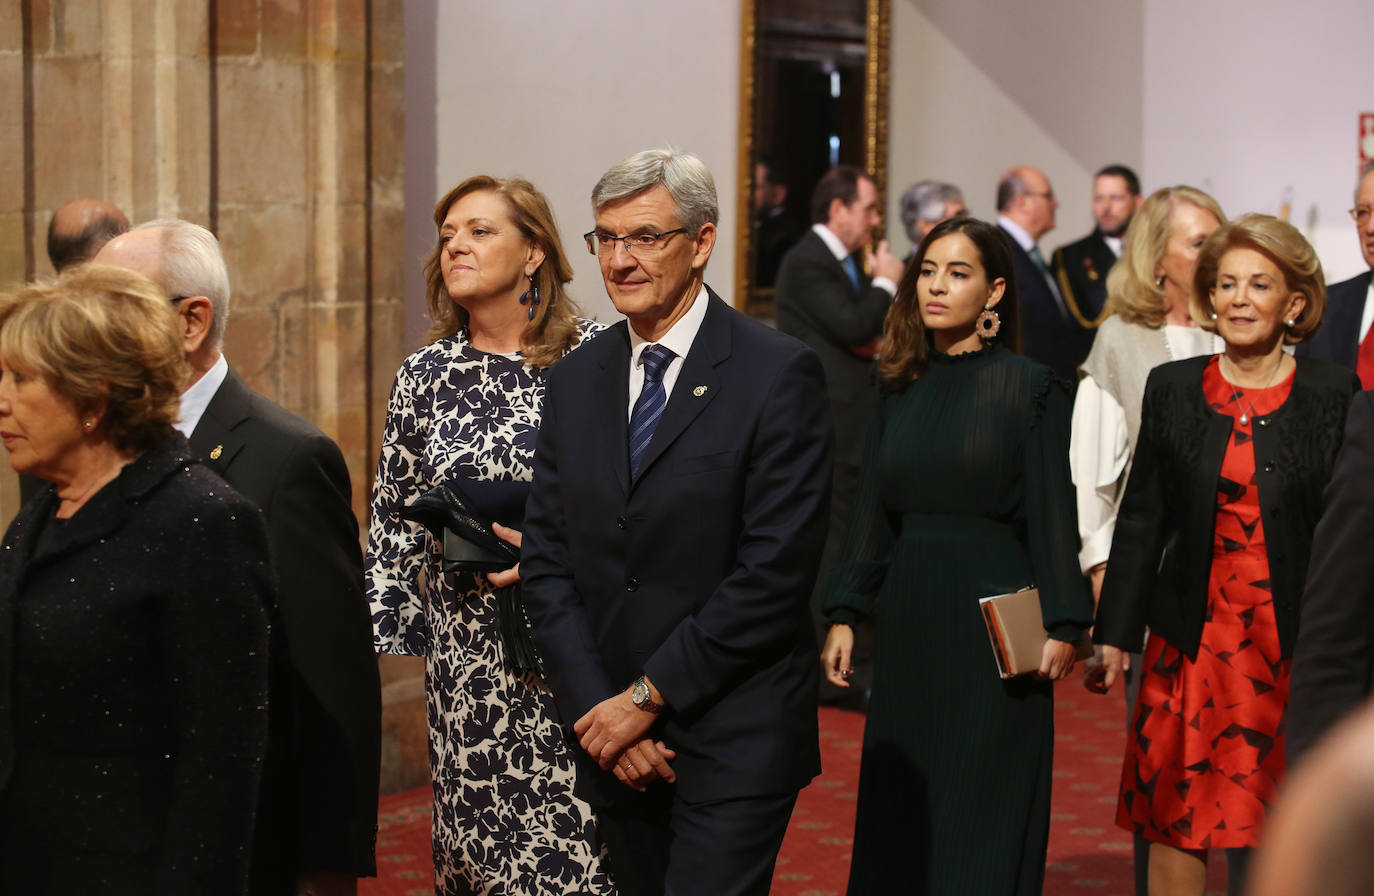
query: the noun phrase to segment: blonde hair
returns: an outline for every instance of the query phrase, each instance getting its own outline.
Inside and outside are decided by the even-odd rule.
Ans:
[[[175,308],[156,284],[134,271],[109,266],[88,264],[73,268],[55,280],[26,285],[0,298],[0,353],[7,366],[26,375],[41,377],[52,390],[70,401],[80,416],[91,413],[103,402],[102,428],[117,451],[140,454],[162,442],[171,434],[188,370]]]
[[[1260,214],[1247,214],[1222,227],[1212,234],[1202,248],[1194,280],[1190,311],[1198,325],[1212,332],[1216,331],[1216,314],[1211,295],[1216,283],[1221,259],[1232,249],[1251,249],[1265,256],[1278,267],[1284,279],[1286,293],[1297,292],[1304,296],[1307,303],[1292,325],[1285,328],[1284,341],[1288,344],[1297,344],[1313,337],[1320,328],[1325,308],[1324,275],[1316,252],[1296,227],[1273,216]]]
[[[1190,186],[1178,185],[1157,190],[1146,199],[1135,213],[1124,237],[1121,257],[1112,267],[1107,277],[1108,309],[1125,321],[1159,329],[1165,322],[1165,293],[1156,272],[1168,249],[1173,213],[1180,203],[1186,203],[1211,213],[1223,224],[1227,220],[1218,203],[1207,193]]]
[[[574,346],[577,333],[577,306],[566,293],[565,286],[573,277],[572,268],[563,250],[562,241],[546,197],[526,180],[477,175],[464,180],[441,198],[434,208],[435,228],[441,228],[453,204],[467,195],[478,192],[491,192],[503,198],[516,228],[536,246],[543,250],[545,257],[534,275],[541,300],[521,337],[524,361],[535,368],[548,368]],[[426,284],[426,297],[431,323],[428,335],[431,342],[453,336],[468,325],[468,314],[449,295],[442,273],[443,240],[437,240],[423,267]]]

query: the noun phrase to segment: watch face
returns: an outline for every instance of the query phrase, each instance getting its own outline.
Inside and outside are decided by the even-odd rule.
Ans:
[[[641,680],[635,682],[632,691],[632,702],[636,705],[642,705],[649,697],[649,691],[646,683]]]

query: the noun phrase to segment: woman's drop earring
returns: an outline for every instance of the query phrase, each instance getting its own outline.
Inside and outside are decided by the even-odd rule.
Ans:
[[[529,304],[528,317],[530,321],[534,320],[536,313],[536,309],[540,301],[540,295],[538,286],[535,280],[535,274],[530,274],[529,279],[530,285],[528,290],[520,297],[520,304]]]
[[[990,341],[997,336],[1001,325],[1000,317],[992,307],[988,305],[980,314],[976,320],[976,329],[979,336],[985,342]]]

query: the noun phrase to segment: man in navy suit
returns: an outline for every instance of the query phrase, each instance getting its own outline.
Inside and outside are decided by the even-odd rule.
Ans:
[[[1085,359],[1090,342],[1072,318],[1037,245],[1039,240],[1054,227],[1058,204],[1048,178],[1036,168],[1020,165],[1003,175],[997,187],[998,226],[1003,230],[1013,257],[1018,299],[1017,305],[1022,353],[1048,366],[1061,376],[1076,382],[1077,366]]]
[[[643,151],[610,168],[592,191],[596,228],[585,236],[616,308],[628,318],[560,361],[550,372],[538,439],[521,562],[525,600],[560,713],[579,741],[579,792],[595,806],[617,888],[623,894],[767,894],[777,854],[799,789],[820,771],[816,711],[818,654],[807,605],[826,528],[832,437],[820,362],[808,347],[733,310],[704,284],[704,271],[717,239],[718,196],[702,161],[676,149]]]
[[[1374,339],[1369,335],[1374,317],[1374,162],[1365,164],[1355,191],[1353,214],[1363,256],[1370,269],[1344,281],[1328,286],[1325,316],[1322,327],[1311,341],[1299,345],[1295,352],[1299,355],[1320,358],[1356,371],[1364,389],[1374,388]]]

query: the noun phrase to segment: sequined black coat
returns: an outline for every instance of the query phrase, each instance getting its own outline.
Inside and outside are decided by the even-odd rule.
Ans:
[[[266,729],[268,607],[272,589],[265,529],[259,512],[218,477],[192,460],[185,439],[175,434],[162,447],[142,455],[95,495],[69,520],[52,522],[58,499],[50,486],[22,508],[0,546],[0,893],[61,893],[238,894],[247,892],[248,858]]]
[[[1210,355],[1157,366],[1149,375],[1144,396],[1141,427],[1130,478],[1115,529],[1093,639],[1128,650],[1139,650],[1147,627],[1192,658],[1196,655],[1206,614],[1217,507],[1217,484],[1232,426],[1230,419],[1208,408],[1201,383]],[[1291,657],[1298,630],[1299,607],[1316,525],[1323,509],[1323,491],[1331,477],[1350,402],[1359,385],[1351,372],[1314,358],[1299,358],[1290,395],[1276,412],[1256,418],[1254,436],[1256,476],[1282,655]]]

